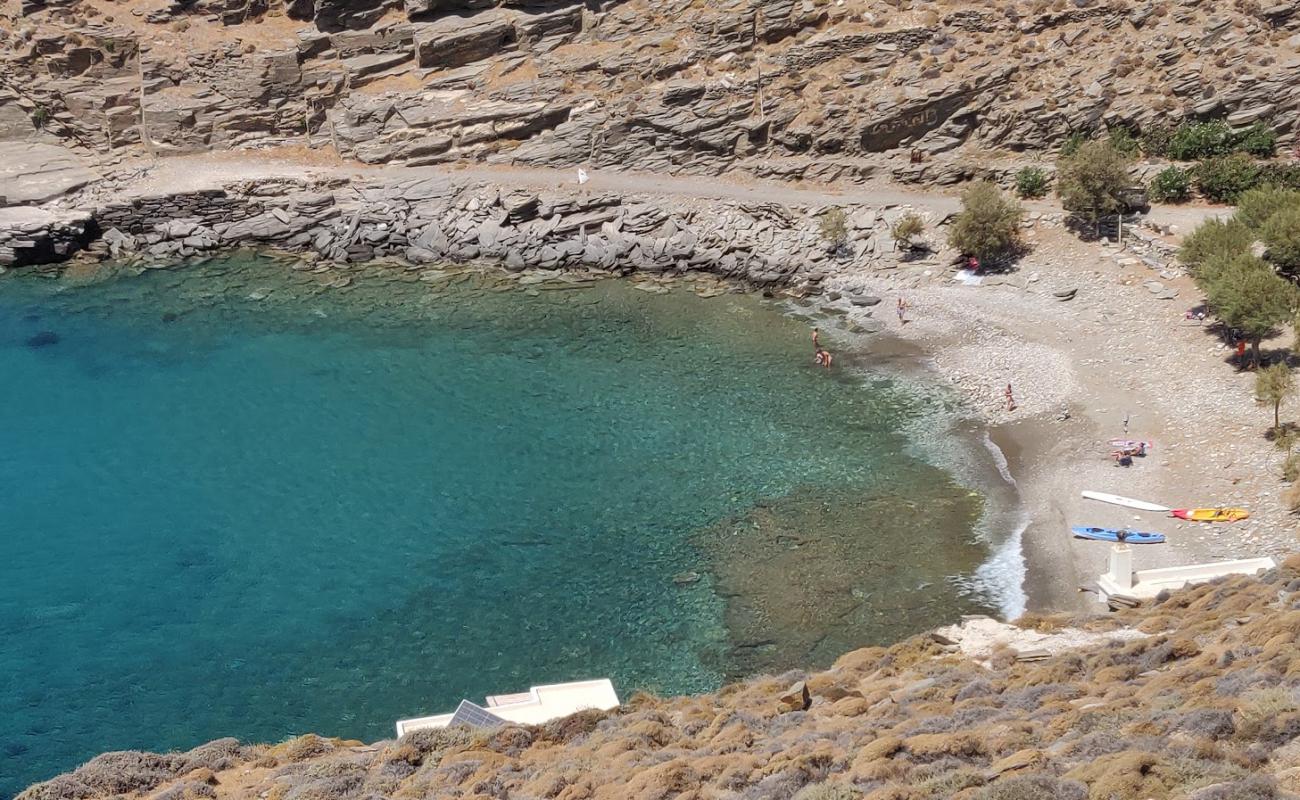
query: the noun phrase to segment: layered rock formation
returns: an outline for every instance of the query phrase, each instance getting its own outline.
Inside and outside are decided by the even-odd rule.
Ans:
[[[848,179],[882,174],[908,180],[953,181],[978,171],[998,155],[1051,151],[1071,132],[1121,123],[1141,127],[1176,123],[1184,117],[1225,117],[1235,125],[1263,119],[1290,144],[1300,103],[1300,3],[1217,4],[1199,0],[1144,2],[1013,0],[1005,3],[772,0],[594,2],[474,0],[128,0],[64,0],[58,4],[7,0],[8,21],[0,20],[0,138],[30,137],[36,129],[101,156],[144,146],[162,153],[283,144],[326,148],[368,163],[432,164],[463,160],[555,166],[580,165],[711,175],[731,171],[781,178]]]
[[[589,192],[576,187],[540,192],[476,180],[410,176],[391,179],[271,179],[233,182],[221,187],[142,195],[124,199],[109,191],[93,192],[76,200],[79,210],[54,213],[31,209],[0,209],[0,267],[62,261],[87,245],[92,255],[134,259],[145,265],[170,266],[183,259],[240,246],[266,247],[301,254],[305,264],[330,263],[337,269],[378,257],[414,265],[483,260],[517,271],[529,268],[665,273],[705,271],[758,284],[817,284],[830,275],[869,267],[890,268],[910,258],[952,258],[950,253],[901,246],[891,237],[890,226],[904,211],[897,206],[846,206],[843,242],[830,242],[821,227],[827,208],[803,205]],[[943,234],[932,230],[929,236],[938,250]],[[930,218],[932,229],[942,225],[947,217]]]
[[[183,754],[111,753],[22,794],[18,800],[87,800],[125,796],[161,800],[361,800],[365,798],[479,798],[799,800],[1026,800],[1030,798],[1132,800],[1280,800],[1300,791],[1300,644],[1300,556],[1257,579],[1223,579],[1107,617],[1021,619],[1018,629],[985,619],[895,645],[847,653],[825,672],[757,678],[705,696],[667,699],[638,695],[615,713],[587,712],[537,727],[426,731],[371,745],[305,736],[269,748],[221,740]]]

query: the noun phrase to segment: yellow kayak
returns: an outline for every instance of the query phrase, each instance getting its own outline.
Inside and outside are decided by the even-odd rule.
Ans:
[[[1172,516],[1190,521],[1209,522],[1235,522],[1249,518],[1248,510],[1237,508],[1197,508],[1195,509],[1175,509],[1170,512]]]

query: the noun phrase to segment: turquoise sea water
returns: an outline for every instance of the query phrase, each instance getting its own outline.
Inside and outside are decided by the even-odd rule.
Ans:
[[[931,560],[940,578],[910,579],[907,566],[873,559],[871,519],[834,520],[835,557],[802,566],[853,586],[859,613],[841,636],[848,647],[889,638],[990,604],[943,577],[969,575],[989,551],[971,533],[979,503],[943,473],[905,454],[902,426],[929,412],[888,381],[865,381],[846,368],[831,376],[811,366],[807,329],[756,298],[732,294],[705,299],[683,290],[654,295],[617,280],[561,291],[501,291],[496,276],[372,271],[341,290],[322,287],[328,279],[263,259],[240,256],[203,265],[97,280],[8,275],[0,280],[0,531],[0,798],[106,750],[186,748],[222,735],[273,742],[304,731],[368,739],[389,737],[396,718],[449,710],[459,700],[556,681],[611,675],[625,695],[640,687],[666,693],[705,690],[746,668],[729,624],[750,573],[746,546],[708,546],[708,532],[747,520],[757,506],[788,509],[782,522],[818,536],[808,498],[866,497]],[[872,613],[871,586],[899,578],[888,599],[906,612]],[[946,508],[944,527],[923,524],[927,497]],[[703,578],[683,588],[672,577],[689,570]],[[769,620],[770,637],[782,641],[781,620]]]

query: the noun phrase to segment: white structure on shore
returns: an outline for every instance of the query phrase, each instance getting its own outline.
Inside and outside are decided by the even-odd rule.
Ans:
[[[537,725],[584,710],[612,710],[621,704],[610,679],[595,680],[533,687],[526,693],[487,696],[485,707],[463,699],[455,712],[397,721],[396,730],[398,738],[415,730],[444,728],[451,725],[464,724],[476,727],[493,727],[510,723],[526,725]]]
[[[1272,557],[1234,560],[1139,571],[1134,571],[1132,567],[1132,550],[1130,545],[1121,543],[1113,546],[1110,555],[1109,571],[1099,577],[1097,585],[1105,599],[1111,595],[1139,600],[1153,598],[1163,590],[1172,591],[1227,575],[1251,575],[1278,566]]]

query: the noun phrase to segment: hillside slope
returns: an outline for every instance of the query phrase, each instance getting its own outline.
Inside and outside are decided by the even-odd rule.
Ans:
[[[1141,128],[1174,124],[1186,117],[1225,117],[1234,125],[1264,120],[1290,145],[1300,103],[1300,2],[1111,1],[910,2],[906,0],[626,0],[531,0],[4,0],[0,17],[0,140],[49,136],[108,157],[127,148],[172,152],[286,144],[333,150],[368,163],[430,164],[462,160],[554,166],[583,165],[693,174],[736,172],[779,178],[854,179],[874,176],[952,182],[1005,162],[1054,150],[1072,132],[1121,123]]]
[[[60,800],[133,796],[170,800],[361,800],[365,798],[746,798],[772,800],[865,797],[876,799],[981,798],[1267,800],[1300,790],[1300,593],[1300,556],[1258,579],[1223,580],[1176,594],[1145,609],[1086,619],[1044,618],[1021,620],[1022,654],[993,642],[998,625],[989,621],[969,623],[966,629],[846,654],[828,672],[753,679],[707,696],[667,699],[639,696],[615,714],[586,713],[539,728],[421,732],[370,746],[306,736],[267,748],[224,739],[185,754],[113,753],[24,793],[19,800]]]

